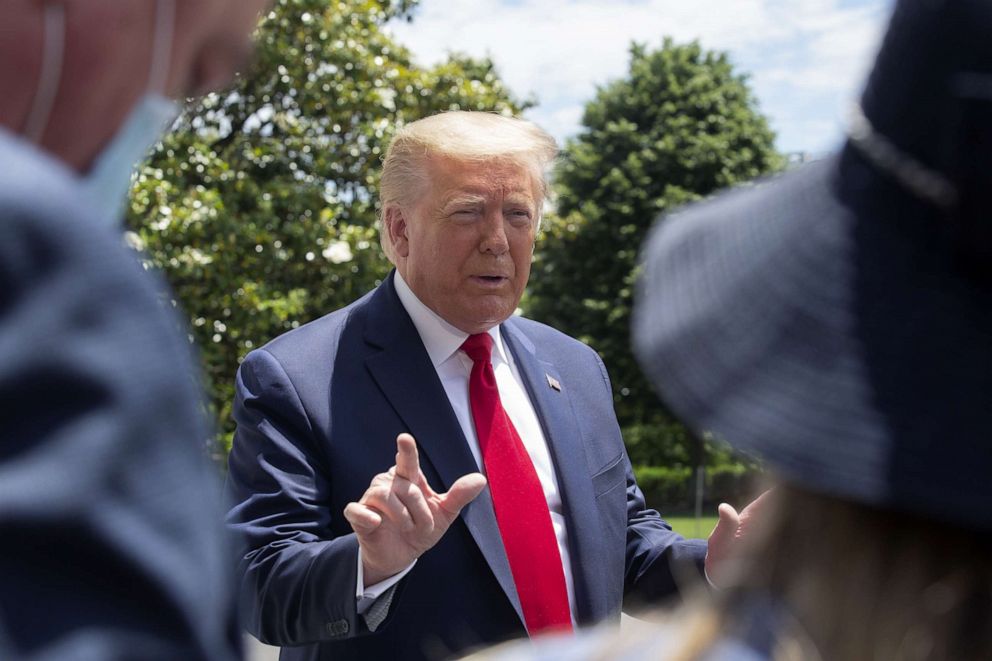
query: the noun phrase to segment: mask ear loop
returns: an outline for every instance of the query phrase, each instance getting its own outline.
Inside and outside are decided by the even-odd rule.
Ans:
[[[65,23],[65,7],[60,3],[47,3],[45,7],[43,56],[38,87],[29,113],[24,135],[31,142],[39,144],[48,125],[50,116],[60,84],[63,64],[66,34]]]
[[[176,13],[175,0],[156,0],[156,26],[152,52],[152,62],[150,67],[147,91],[168,96],[166,88],[169,71],[171,67],[171,58],[173,43]]]

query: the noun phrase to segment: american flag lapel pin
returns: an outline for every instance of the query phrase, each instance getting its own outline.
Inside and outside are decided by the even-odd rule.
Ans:
[[[556,391],[560,392],[562,389],[560,382],[549,374],[546,374],[547,381],[549,386]]]

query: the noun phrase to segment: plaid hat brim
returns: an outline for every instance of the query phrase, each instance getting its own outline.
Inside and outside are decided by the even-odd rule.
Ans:
[[[763,183],[729,192],[662,220],[648,241],[634,318],[634,344],[643,368],[673,412],[698,431],[709,431],[740,449],[759,455],[784,479],[808,489],[874,505],[903,509],[982,529],[992,529],[992,359],[992,294],[956,268],[953,242],[942,229],[938,215],[893,186],[888,186],[850,150]]]

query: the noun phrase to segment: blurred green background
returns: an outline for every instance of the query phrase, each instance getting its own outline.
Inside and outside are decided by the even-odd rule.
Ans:
[[[233,436],[233,378],[242,356],[280,334],[345,305],[375,287],[389,271],[376,237],[379,162],[393,132],[404,123],[447,109],[469,109],[519,114],[535,101],[516,97],[503,83],[491,61],[454,54],[437,66],[422,68],[382,28],[388,21],[409,18],[414,1],[279,0],[259,28],[257,62],[230,90],[195,101],[136,176],[128,212],[128,241],[170,280],[176,305],[188,318],[188,335],[201,356],[208,405],[218,433],[203,443],[222,467]],[[580,133],[568,141],[552,175],[554,197],[539,238],[530,284],[521,305],[523,313],[585,341],[602,355],[613,381],[615,407],[648,504],[665,511],[692,511],[700,466],[708,512],[721,500],[742,504],[756,470],[703,433],[691,434],[660,403],[640,373],[630,350],[629,319],[639,246],[658,216],[685,203],[784,167],[743,72],[736,71],[725,54],[667,40],[657,50],[631,43],[627,76],[600,87],[586,105]]]

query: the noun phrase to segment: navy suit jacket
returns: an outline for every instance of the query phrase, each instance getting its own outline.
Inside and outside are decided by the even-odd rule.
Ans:
[[[284,646],[283,659],[323,659],[438,658],[525,634],[520,607],[487,489],[464,510],[460,518],[399,584],[386,621],[372,634],[356,611],[357,539],[341,513],[348,502],[360,499],[373,477],[394,464],[396,434],[408,430],[418,441],[423,472],[435,491],[445,492],[457,478],[478,468],[418,333],[397,296],[391,275],[379,288],[349,306],[285,334],[247,356],[238,372],[235,414],[238,426],[230,459],[229,484],[236,504],[228,518],[247,544],[240,561],[248,629],[266,643]],[[646,509],[627,458],[612,407],[612,394],[604,366],[593,350],[545,325],[514,316],[500,327],[541,421],[555,465],[563,500],[579,624],[618,618],[625,591],[653,598],[676,591],[673,569],[681,560],[699,570],[706,543],[681,538],[652,510]],[[549,376],[560,384],[560,390],[550,387]]]
[[[223,661],[240,657],[234,578],[224,528],[220,481],[204,450],[210,436],[190,351],[178,320],[161,296],[165,285],[122,246],[121,232],[112,232],[91,214],[75,177],[63,166],[0,127],[0,535],[0,660],[61,659],[104,661],[143,659]]]

